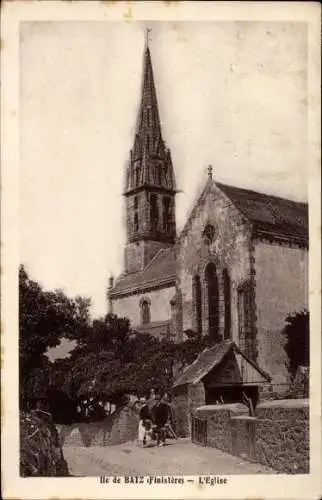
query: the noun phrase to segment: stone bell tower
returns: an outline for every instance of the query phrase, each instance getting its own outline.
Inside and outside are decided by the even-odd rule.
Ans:
[[[170,151],[163,142],[150,51],[147,38],[144,52],[143,77],[140,102],[134,140],[126,172],[125,189],[127,241],[125,249],[125,273],[137,272],[144,269],[157,252],[161,249],[173,245],[176,237],[175,206],[176,184]]]

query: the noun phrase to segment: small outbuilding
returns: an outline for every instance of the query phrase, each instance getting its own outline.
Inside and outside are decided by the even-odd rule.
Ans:
[[[222,341],[200,353],[196,360],[181,373],[173,383],[173,393],[177,432],[181,436],[186,436],[190,434],[192,412],[198,407],[207,405],[241,403],[245,402],[245,396],[251,400],[255,408],[259,397],[259,387],[270,382],[272,378],[265,372],[251,359],[244,354],[233,341]]]

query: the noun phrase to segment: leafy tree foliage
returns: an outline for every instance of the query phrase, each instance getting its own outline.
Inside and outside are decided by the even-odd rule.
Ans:
[[[86,337],[90,329],[89,318],[89,310],[90,300],[79,297],[72,299],[68,298],[62,291],[45,291],[37,282],[32,280],[22,265],[19,270],[19,351],[21,404],[24,405],[27,399],[37,398],[46,392],[50,383],[50,363],[45,355],[48,348],[57,346],[63,336],[71,338]]]
[[[283,332],[286,337],[285,350],[288,358],[287,365],[292,378],[296,376],[297,369],[300,365],[307,367],[309,366],[309,312],[305,310],[288,315],[286,319],[286,323]]]
[[[75,419],[76,409],[82,401],[90,398],[91,406],[99,408],[105,401],[119,406],[123,404],[127,395],[132,394],[139,396],[147,394],[153,389],[163,392],[171,390],[175,371],[192,362],[200,352],[209,345],[209,339],[196,335],[192,330],[186,331],[187,340],[179,344],[164,340],[160,340],[146,333],[140,333],[132,330],[128,319],[111,314],[91,322],[89,312],[90,301],[81,297],[69,298],[61,291],[47,292],[38,283],[30,279],[25,269],[21,266],[19,276],[20,328],[19,350],[20,358],[20,387],[23,401],[47,395],[50,401],[50,406],[56,418],[62,418],[66,423]],[[45,354],[48,348],[58,346],[62,337],[78,341],[69,357],[50,362]]]

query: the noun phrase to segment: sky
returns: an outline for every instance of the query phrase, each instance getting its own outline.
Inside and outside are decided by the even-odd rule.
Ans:
[[[214,179],[220,182],[307,202],[308,127],[307,118],[307,35],[305,23],[268,22],[152,22],[147,25],[140,22],[25,22],[20,25],[20,262],[24,264],[32,277],[48,289],[62,288],[69,296],[82,295],[92,298],[93,317],[107,313],[106,291],[109,275],[122,273],[125,238],[123,186],[124,170],[132,144],[141,84],[145,27],[151,28],[150,44],[163,136],[171,150],[178,188],[182,191],[177,196],[177,224],[180,231],[207,179],[207,165],[213,165]]]

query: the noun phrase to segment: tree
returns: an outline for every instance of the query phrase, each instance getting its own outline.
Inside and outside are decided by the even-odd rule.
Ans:
[[[46,291],[35,281],[30,278],[24,266],[20,266],[19,273],[19,351],[21,404],[25,405],[27,400],[40,397],[42,392],[44,397],[50,383],[50,363],[45,355],[49,347],[55,347],[59,344],[62,337],[77,338],[87,337],[90,329],[89,318],[89,310],[90,300],[79,297],[72,299],[68,298],[62,291]]]
[[[305,310],[302,311],[293,313],[288,315],[286,319],[286,324],[282,333],[286,336],[285,350],[287,355],[287,366],[290,372],[292,379],[294,379],[299,366],[309,367],[309,312]]]

